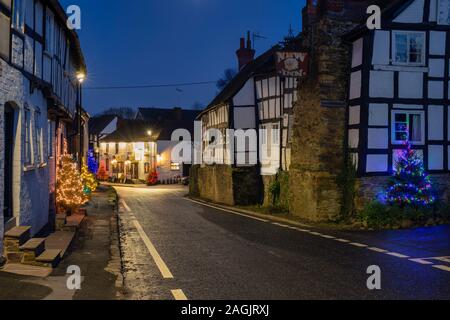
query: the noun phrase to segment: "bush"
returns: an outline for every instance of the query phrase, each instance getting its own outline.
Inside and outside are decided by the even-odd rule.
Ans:
[[[373,201],[365,206],[365,207],[359,214],[359,220],[370,229],[377,229],[396,228],[427,225],[431,222],[434,224],[448,222],[450,218],[450,205],[439,205],[416,207],[410,206],[402,207],[398,205],[387,205],[377,201]]]

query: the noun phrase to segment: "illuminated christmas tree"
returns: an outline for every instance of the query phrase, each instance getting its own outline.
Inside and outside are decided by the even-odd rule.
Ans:
[[[95,158],[94,153],[95,152],[91,149],[89,149],[88,154],[88,167],[89,171],[95,175],[98,173],[99,167],[98,163]]]
[[[100,167],[97,173],[97,179],[101,181],[106,181],[108,179],[108,175],[106,171],[105,166],[102,162],[100,166]]]
[[[86,164],[84,158],[82,168],[81,177],[83,185],[83,190],[85,194],[89,196],[96,190],[98,185],[97,180],[96,180],[94,175],[90,172],[87,165]]]
[[[56,201],[59,211],[62,212],[71,213],[87,202],[88,199],[83,190],[83,185],[81,177],[77,169],[77,166],[70,155],[64,155],[61,159],[57,174]]]
[[[147,178],[147,185],[149,186],[153,186],[157,184],[158,182],[158,175],[156,170],[154,170],[150,172]]]
[[[429,175],[425,171],[423,162],[421,158],[411,147],[410,143],[407,141],[405,150],[402,151],[399,158],[396,163],[396,170],[390,181],[389,187],[386,193],[387,202],[392,205],[396,204],[402,207],[411,206],[415,207],[426,206],[435,203],[436,200],[432,193],[432,186]]]

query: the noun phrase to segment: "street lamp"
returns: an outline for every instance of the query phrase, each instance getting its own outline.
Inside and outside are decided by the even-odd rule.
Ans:
[[[152,130],[148,130],[147,133],[148,136],[152,136],[152,132],[153,134]]]
[[[86,79],[86,75],[83,71],[79,71],[76,75],[78,91],[77,100],[78,100],[77,107],[77,115],[78,119],[77,120],[77,129],[79,137],[79,157],[78,155],[79,167],[81,171],[82,163],[83,146],[82,123],[82,115],[81,117],[82,109],[82,84],[85,80]]]

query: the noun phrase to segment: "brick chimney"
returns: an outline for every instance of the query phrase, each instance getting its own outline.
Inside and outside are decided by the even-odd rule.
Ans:
[[[245,43],[245,38],[241,38],[240,41],[240,47],[236,52],[237,58],[238,56],[238,61],[239,71],[243,69],[246,65],[252,61],[253,61],[255,55],[255,51],[256,50],[252,49],[252,45],[250,37],[250,31],[248,31],[247,34],[247,43]]]

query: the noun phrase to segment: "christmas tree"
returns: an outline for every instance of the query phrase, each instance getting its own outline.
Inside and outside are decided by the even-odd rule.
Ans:
[[[149,186],[153,186],[157,184],[158,182],[158,175],[156,170],[154,170],[150,172],[147,178],[147,185]]]
[[[86,164],[84,158],[82,168],[81,177],[83,185],[83,190],[86,195],[89,196],[95,191],[98,185],[94,175],[90,172],[87,165]]]
[[[400,155],[396,163],[396,170],[390,181],[389,187],[386,193],[387,202],[392,205],[398,204],[401,207],[411,206],[415,207],[426,206],[434,203],[436,200],[432,193],[432,187],[430,179],[428,175],[425,171],[423,162],[421,158],[411,147],[410,143],[407,142],[404,149]]]
[[[83,185],[82,180],[76,166],[70,155],[64,155],[61,159],[57,174],[56,201],[59,211],[71,213],[89,200],[83,191]]]
[[[99,167],[99,166],[94,156],[94,153],[92,149],[89,149],[88,154],[88,168],[91,173],[95,175],[97,174]]]
[[[108,179],[108,175],[106,171],[105,166],[102,162],[100,166],[100,167],[97,173],[97,176],[98,180],[102,181],[106,181]]]

